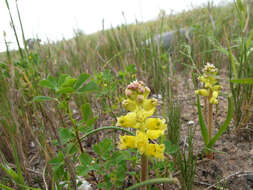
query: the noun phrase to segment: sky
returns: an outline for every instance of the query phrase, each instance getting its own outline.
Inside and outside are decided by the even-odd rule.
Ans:
[[[233,0],[88,0],[17,0],[18,5],[20,12],[26,39],[31,38],[40,38],[42,42],[63,40],[63,38],[68,39],[74,36],[74,31],[79,30],[83,31],[86,34],[90,34],[102,29],[104,21],[104,28],[107,29],[124,23],[125,24],[135,23],[136,21],[143,22],[157,18],[160,10],[164,10],[167,14],[174,13],[178,13],[182,11],[191,9],[193,7],[202,6],[209,1],[213,2],[216,5],[232,1]],[[6,39],[9,43],[10,49],[16,48],[15,37],[11,27],[9,14],[4,0],[0,0],[0,52],[5,51],[6,50],[3,36],[3,31],[6,31]],[[21,32],[18,21],[15,0],[8,0],[10,8],[18,34],[21,40]]]

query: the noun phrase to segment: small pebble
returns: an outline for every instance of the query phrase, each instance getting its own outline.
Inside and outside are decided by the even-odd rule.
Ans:
[[[194,125],[194,121],[191,120],[186,123],[190,126]]]

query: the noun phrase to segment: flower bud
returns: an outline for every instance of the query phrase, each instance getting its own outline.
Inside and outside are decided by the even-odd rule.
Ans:
[[[144,99],[144,96],[142,95],[138,95],[137,97],[137,101],[138,103],[142,103]]]
[[[151,90],[147,87],[145,87],[144,97],[147,98],[149,95]]]
[[[128,97],[129,97],[133,94],[132,90],[131,90],[127,88],[125,91],[125,95]]]

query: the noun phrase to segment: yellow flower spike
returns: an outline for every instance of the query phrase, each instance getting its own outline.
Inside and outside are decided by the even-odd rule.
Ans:
[[[135,148],[136,142],[135,143],[136,138],[137,137],[133,136],[123,135],[125,136],[120,136],[120,144],[119,142],[118,147],[121,151],[122,150],[129,148]]]
[[[196,90],[195,93],[196,94],[204,96],[209,96],[209,94],[208,90],[204,89],[198,89],[200,90]]]
[[[153,140],[158,138],[162,135],[164,134],[164,130],[147,130],[147,134],[148,138],[152,139]]]
[[[127,100],[123,100],[122,104],[125,109],[132,112],[136,110],[136,102],[133,101],[129,99],[125,99]]]
[[[118,117],[117,120],[116,126],[124,127],[129,128],[135,128],[136,122],[136,114],[135,112],[131,112],[127,114],[128,115]]]
[[[153,130],[165,130],[167,126],[166,127],[165,120],[164,118],[163,120],[159,118],[148,118],[145,122],[144,126],[146,129]]]
[[[121,103],[126,110],[131,111],[127,115],[118,117],[116,125],[122,127],[129,127],[137,129],[136,136],[124,136],[120,137],[120,141],[118,145],[118,149],[136,148],[140,154],[154,157],[159,159],[163,159],[164,145],[153,144],[149,144],[149,140],[157,139],[163,134],[167,127],[164,119],[154,118],[149,118],[155,112],[158,101],[155,99],[147,99],[150,93],[150,89],[144,85],[144,83],[140,81],[134,81],[128,85],[125,93],[128,98]]]

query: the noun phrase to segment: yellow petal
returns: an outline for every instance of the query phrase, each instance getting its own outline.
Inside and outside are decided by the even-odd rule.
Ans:
[[[155,109],[158,104],[158,103],[157,99],[153,98],[151,99],[145,99],[143,103],[143,107],[145,111],[149,111],[153,109]]]
[[[137,137],[133,136],[123,135],[125,136],[120,136],[120,141],[118,145],[118,147],[121,151],[122,150],[129,148],[133,148],[137,147],[135,146],[136,142],[135,144],[135,138]]]
[[[209,94],[208,90],[204,89],[198,89],[200,90],[196,90],[195,93],[196,94],[204,96],[209,96]]]
[[[128,115],[118,117],[117,119],[117,123],[116,126],[125,127],[135,128],[136,122],[136,114],[135,112],[131,112],[127,114]]]
[[[164,130],[147,130],[147,134],[148,138],[152,139],[153,140],[158,138],[162,135],[164,134]]]
[[[214,85],[213,88],[214,91],[218,91],[222,88],[221,85]]]
[[[147,87],[145,87],[144,96],[146,99],[148,97],[150,93],[150,89]]]
[[[160,145],[156,144],[155,148],[154,157],[156,157],[158,159],[164,160],[164,155],[165,145],[163,144]]]
[[[136,102],[133,101],[129,99],[127,99],[123,101],[122,104],[125,109],[132,112],[136,110]]]
[[[218,96],[218,91],[213,91],[212,96],[212,97],[216,99]]]
[[[153,157],[154,156],[155,148],[155,144],[148,144],[147,147],[145,154],[148,156]]]
[[[163,160],[164,158],[164,152],[165,148],[164,144],[159,145],[157,144],[148,144],[147,147],[145,154],[148,156]]]
[[[148,138],[144,132],[138,131],[137,130],[136,139],[135,143],[136,141],[136,146],[140,154],[144,154],[142,153],[146,152],[147,147],[148,143]]]
[[[216,98],[212,97],[212,99],[211,97],[209,102],[212,104],[218,104],[218,100]]]
[[[145,120],[144,128],[151,130],[165,130],[167,126],[166,127],[165,119],[161,120],[163,119],[157,118],[149,118]]]

